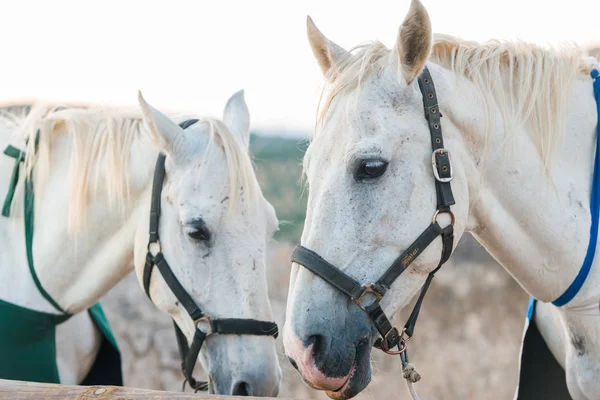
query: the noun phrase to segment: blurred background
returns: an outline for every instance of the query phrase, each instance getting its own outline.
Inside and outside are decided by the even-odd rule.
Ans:
[[[24,100],[34,98],[83,102],[136,105],[137,90],[142,90],[150,104],[164,108],[220,116],[227,97],[243,88],[251,111],[253,128],[264,134],[304,137],[313,126],[322,74],[315,61],[306,38],[306,16],[310,15],[321,31],[330,39],[348,49],[366,40],[379,40],[389,47],[393,46],[400,25],[410,5],[410,0],[286,0],[171,0],[167,1],[147,0],[18,0],[0,0],[0,34],[3,39],[0,67],[0,102]],[[519,39],[553,46],[568,40],[586,46],[600,40],[597,3],[591,0],[574,0],[559,2],[527,0],[480,1],[474,0],[422,0],[431,17],[434,32],[451,34],[470,40]]]
[[[410,0],[384,1],[315,0],[293,1],[158,1],[142,0],[64,1],[2,1],[0,16],[0,34],[4,38],[0,66],[0,105],[29,104],[36,99],[85,104],[135,105],[137,90],[141,90],[150,103],[164,109],[218,116],[231,93],[244,88],[252,119],[251,151],[264,194],[275,207],[282,226],[268,249],[269,292],[278,324],[283,324],[289,272],[289,255],[299,240],[305,215],[306,195],[300,186],[301,160],[313,125],[322,77],[305,36],[305,16],[310,13],[319,28],[332,40],[348,49],[366,40],[379,40],[391,48]],[[427,399],[512,399],[516,385],[519,349],[528,297],[470,236],[465,236],[449,263],[438,273],[425,300],[416,338],[411,342],[411,358],[424,379],[416,385],[420,395]],[[569,40],[592,50],[600,58],[600,25],[596,15],[597,3],[586,0],[550,3],[541,1],[505,0],[501,2],[422,0],[429,12],[435,32],[452,34],[469,40],[520,39],[553,46]],[[149,302],[132,274],[114,288],[102,302],[123,352],[125,385],[142,388],[179,391],[183,380],[171,321]],[[397,358],[374,352],[374,374],[371,386],[356,399],[409,398]],[[284,377],[280,397],[327,399],[325,395],[306,387],[283,355],[282,343],[278,340]],[[408,312],[398,315],[398,324],[403,324]]]

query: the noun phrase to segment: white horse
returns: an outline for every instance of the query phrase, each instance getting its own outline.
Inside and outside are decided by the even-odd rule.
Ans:
[[[597,256],[585,283],[574,298],[561,308],[550,305],[570,286],[582,266],[590,235],[590,198],[596,139],[597,116],[590,75],[591,67],[578,48],[546,49],[531,44],[491,41],[482,45],[445,35],[433,38],[429,16],[420,1],[414,0],[400,28],[395,46],[390,51],[378,42],[361,45],[355,52],[347,51],[325,37],[308,18],[308,39],[326,81],[320,117],[303,162],[310,193],[301,243],[361,284],[376,282],[399,255],[430,225],[436,208],[436,189],[432,163],[432,141],[417,80],[426,65],[435,83],[445,146],[452,156],[454,205],[454,247],[464,232],[470,232],[528,293],[538,299],[540,328],[565,372],[570,395],[575,399],[600,399],[600,262]],[[370,350],[378,334],[367,314],[339,290],[301,265],[293,263],[284,331],[285,352],[308,384],[336,399],[352,398],[366,387],[371,379]],[[380,303],[388,317],[409,304],[440,261],[442,240],[438,237],[416,257],[403,275],[392,284]],[[451,223],[451,217],[445,212],[436,218],[443,228]]]
[[[162,251],[174,274],[205,313],[212,318],[239,318],[272,321],[272,313],[267,291],[265,256],[267,243],[279,225],[274,210],[262,195],[249,156],[249,114],[242,90],[232,96],[225,106],[223,120],[205,117],[184,130],[169,117],[148,105],[140,95],[141,112],[93,107],[56,109],[42,105],[35,106],[24,119],[9,113],[0,120],[0,147],[11,146],[26,151],[9,217],[0,219],[0,235],[2,239],[0,297],[5,302],[49,315],[62,316],[58,308],[75,315],[56,328],[57,371],[60,384],[79,384],[87,374],[97,355],[101,337],[85,310],[93,305],[134,268],[141,283],[147,251],[152,179],[159,152],[166,155],[166,175],[162,190],[159,229]],[[272,396],[278,393],[281,375],[274,338],[266,336],[238,335],[208,335],[198,358],[209,377],[211,393]],[[196,327],[159,272],[153,271],[149,287],[151,298],[158,308],[171,316],[186,336],[188,343],[192,343]],[[48,298],[42,295],[28,266],[23,219],[24,180],[28,173],[32,178],[35,196],[34,238],[32,256],[35,273]],[[0,191],[7,193],[16,159],[0,156]],[[30,369],[35,370],[36,363],[33,359]],[[198,328],[209,329],[204,322]]]

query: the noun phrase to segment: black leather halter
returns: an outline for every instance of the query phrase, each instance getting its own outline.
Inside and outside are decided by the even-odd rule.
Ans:
[[[363,310],[367,312],[381,336],[373,345],[387,353],[404,355],[406,348],[406,342],[412,337],[423,299],[434,275],[449,258],[452,252],[454,235],[453,237],[454,216],[449,207],[455,203],[450,185],[453,175],[449,152],[443,146],[442,131],[436,93],[432,78],[426,67],[418,79],[419,86],[423,96],[425,118],[428,122],[433,150],[432,157],[433,174],[435,179],[437,198],[437,209],[434,214],[431,223],[419,237],[399,256],[376,283],[361,284],[311,250],[301,246],[297,246],[291,256],[292,261],[301,265],[320,277],[347,296]],[[379,303],[393,283],[438,235],[442,238],[443,248],[439,264],[427,277],[417,301],[409,318],[401,333],[393,326],[383,311]],[[438,216],[444,213],[450,214],[452,223],[443,229],[437,222]],[[398,345],[398,351],[390,350]]]
[[[157,161],[154,174],[151,203],[149,231],[149,240],[143,277],[143,285],[146,293],[150,299],[150,283],[153,269],[155,265],[168,286],[194,322],[195,332],[192,344],[188,345],[187,339],[177,324],[173,321],[180,354],[182,361],[182,370],[186,380],[194,390],[208,390],[208,383],[203,381],[197,381],[192,375],[198,355],[206,337],[213,334],[225,334],[271,336],[278,337],[278,328],[276,323],[251,319],[213,319],[206,315],[184,288],[173,273],[162,253],[159,237],[159,223],[161,208],[161,194],[165,173],[165,154],[160,154]],[[183,122],[179,125],[184,129],[199,121],[194,119]],[[198,325],[201,321],[209,324],[210,328],[209,332],[203,332]],[[153,244],[158,247],[158,251],[154,256],[150,250]]]

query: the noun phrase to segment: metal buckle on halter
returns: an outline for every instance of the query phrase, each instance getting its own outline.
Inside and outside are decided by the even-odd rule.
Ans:
[[[449,151],[443,148],[441,148],[433,151],[431,158],[434,176],[437,181],[444,183],[450,182],[453,178],[453,171],[450,153]],[[445,178],[440,177],[437,166],[436,154],[438,154],[442,155],[447,154],[448,156],[449,172],[450,176]]]
[[[211,318],[207,315],[203,315],[203,316],[193,321],[196,328],[197,329],[201,331],[203,330],[199,328],[199,324],[204,322],[208,324],[209,328],[208,332],[205,332],[206,336],[208,336],[214,333],[215,333],[214,327]]]
[[[358,298],[352,298],[353,302],[359,306],[363,311],[366,311],[366,307],[376,303],[380,302],[383,296],[377,289],[377,285],[372,283],[362,285],[362,291]],[[363,305],[362,301],[363,297],[370,294],[374,296],[375,300],[369,304]]]

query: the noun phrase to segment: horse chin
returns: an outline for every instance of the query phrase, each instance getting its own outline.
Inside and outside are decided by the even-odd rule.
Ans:
[[[331,399],[338,400],[346,400],[354,397],[364,390],[370,382],[372,373],[370,358],[371,347],[369,341],[364,341],[357,346],[355,359],[349,378],[342,387],[334,391],[326,391],[326,393]]]

